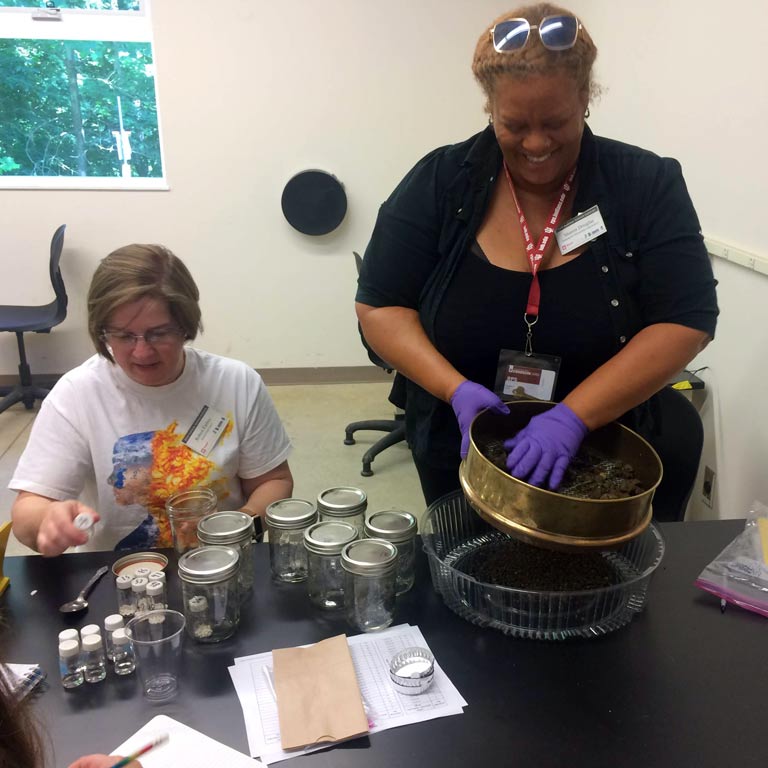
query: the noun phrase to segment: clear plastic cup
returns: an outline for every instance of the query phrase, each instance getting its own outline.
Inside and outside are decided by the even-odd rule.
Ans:
[[[162,610],[152,611],[129,621],[126,627],[126,634],[133,642],[136,658],[136,664],[145,697],[152,701],[162,701],[174,697],[178,690],[180,665],[185,624],[185,616],[175,610]]]

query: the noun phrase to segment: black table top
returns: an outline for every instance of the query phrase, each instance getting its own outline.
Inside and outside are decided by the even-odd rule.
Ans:
[[[463,714],[386,731],[289,761],[294,768],[424,766],[510,765],[519,768],[547,766],[711,766],[763,766],[766,758],[764,701],[768,674],[766,619],[731,606],[722,614],[717,599],[692,585],[699,572],[743,527],[743,521],[709,521],[660,525],[667,544],[666,556],[652,579],[646,609],[627,626],[601,638],[552,642],[513,639],[495,630],[478,628],[450,612],[432,588],[425,556],[419,556],[415,589],[399,598],[395,622],[418,625],[439,662],[469,704]],[[57,634],[63,627],[98,622],[116,609],[115,589],[108,574],[91,594],[89,611],[69,625],[55,608],[75,595],[98,566],[118,559],[115,553],[75,554],[53,559],[22,557],[5,559],[12,586],[0,600],[6,623],[1,642],[8,661],[41,663],[51,680],[49,688],[36,696],[35,708],[55,747],[55,765],[62,766],[85,752],[109,752],[157,714],[165,714],[248,754],[242,711],[227,670],[234,657],[317,641],[348,630],[342,618],[323,615],[309,605],[304,585],[275,585],[270,582],[267,545],[255,546],[256,594],[244,610],[238,634],[228,642],[206,647],[185,641],[181,694],[168,704],[152,705],[143,699],[135,676],[120,680],[110,672],[105,682],[66,692],[58,682]],[[178,578],[170,565],[171,608],[178,605]]]

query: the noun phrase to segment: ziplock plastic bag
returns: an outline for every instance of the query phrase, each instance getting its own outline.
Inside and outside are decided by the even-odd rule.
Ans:
[[[701,573],[695,582],[697,586],[731,603],[768,617],[768,507],[755,500],[750,509],[744,531],[735,538]]]

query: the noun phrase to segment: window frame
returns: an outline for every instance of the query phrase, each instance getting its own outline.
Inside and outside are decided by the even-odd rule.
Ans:
[[[140,0],[140,10],[60,9],[60,19],[48,20],[36,20],[32,17],[46,10],[38,5],[23,7],[0,7],[0,39],[68,40],[149,43],[152,51],[158,140],[163,175],[158,177],[86,176],[28,176],[0,175],[0,189],[141,190],[169,190],[161,117],[157,60],[152,29],[150,0]]]

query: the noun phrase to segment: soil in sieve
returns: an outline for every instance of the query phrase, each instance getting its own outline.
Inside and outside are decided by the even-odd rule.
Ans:
[[[526,590],[549,591],[579,591],[606,587],[619,583],[619,574],[609,561],[596,552],[580,553],[571,553],[547,550],[512,539],[486,544],[474,552],[472,557],[462,564],[462,571],[484,583]]]
[[[571,462],[557,491],[561,495],[587,499],[623,499],[643,493],[646,489],[635,475],[634,468],[628,463],[606,457],[591,449],[581,448]],[[507,471],[506,463],[507,455],[502,442],[494,440],[486,443],[481,449],[484,456],[503,471]]]

